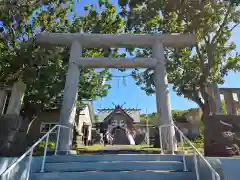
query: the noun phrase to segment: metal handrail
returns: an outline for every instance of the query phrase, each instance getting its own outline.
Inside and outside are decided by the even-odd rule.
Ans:
[[[197,149],[192,143],[183,133],[174,123],[172,124],[160,125],[159,128],[159,134],[160,142],[161,154],[164,154],[162,147],[163,147],[161,132],[162,132],[161,129],[166,127],[170,127],[172,126],[177,130],[180,135],[181,145],[182,145],[183,155],[184,171],[187,171],[186,164],[186,159],[185,155],[183,139],[185,139],[190,145],[193,148],[194,152],[194,162],[196,174],[197,180],[200,180],[200,177],[198,168],[197,155],[202,158],[202,159],[211,171],[212,173],[212,180],[220,180],[220,176],[216,171],[210,164],[206,159]],[[172,149],[172,153],[174,154],[174,152]]]
[[[7,180],[11,179],[10,178],[10,174],[14,167],[19,163],[29,154],[29,158],[28,162],[27,171],[26,180],[30,179],[29,178],[31,166],[32,159],[34,148],[37,146],[46,138],[46,142],[45,144],[43,160],[42,161],[41,172],[44,172],[44,170],[46,158],[47,151],[49,138],[50,135],[57,127],[58,129],[56,144],[54,154],[55,155],[57,155],[58,144],[60,135],[60,130],[61,128],[72,129],[72,128],[65,126],[60,125],[56,125],[51,129],[42,137],[35,143],[20,157],[10,166],[0,175],[0,177],[5,177],[3,176],[7,175]],[[71,135],[71,131],[69,131],[69,136]],[[69,148],[68,151],[70,150]]]

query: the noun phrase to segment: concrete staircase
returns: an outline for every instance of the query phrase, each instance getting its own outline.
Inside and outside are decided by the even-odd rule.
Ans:
[[[176,155],[136,154],[108,154],[104,155],[79,155],[57,156],[47,156],[46,161],[44,173],[39,172],[35,172],[31,174],[30,180],[106,180],[110,179],[117,180],[173,180],[196,180],[195,172],[184,172],[183,169],[182,156]]]

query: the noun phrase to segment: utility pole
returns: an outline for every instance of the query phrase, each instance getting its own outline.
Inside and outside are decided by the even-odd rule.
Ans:
[[[147,112],[147,107],[146,109],[146,120],[147,134],[147,141],[148,147],[150,145],[149,132],[149,126]]]

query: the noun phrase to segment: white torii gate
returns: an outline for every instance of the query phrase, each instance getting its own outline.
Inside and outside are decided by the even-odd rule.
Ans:
[[[196,44],[196,39],[194,35],[184,35],[180,34],[176,35],[162,34],[121,34],[117,35],[111,34],[96,34],[74,33],[40,33],[36,39],[37,43],[57,45],[71,45],[70,57],[69,62],[65,85],[63,102],[60,117],[60,124],[66,126],[73,128],[73,124],[75,119],[76,109],[76,104],[78,93],[78,89],[80,73],[80,68],[155,68],[155,85],[156,93],[157,111],[160,116],[160,120],[159,124],[169,124],[173,123],[171,111],[170,99],[168,87],[168,83],[165,65],[164,50],[163,46],[180,48]],[[136,58],[129,60],[125,58],[90,58],[82,57],[82,48],[102,48],[104,47],[139,47],[152,48],[153,52],[153,58]],[[172,151],[177,149],[174,129],[173,127],[163,132],[163,142],[164,150]],[[67,129],[61,129],[59,144],[59,151],[68,151],[72,144],[72,133]]]

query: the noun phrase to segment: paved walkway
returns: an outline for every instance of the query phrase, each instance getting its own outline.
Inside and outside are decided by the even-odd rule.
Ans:
[[[108,151],[112,151],[127,150],[135,150],[134,146],[124,145],[108,145],[104,147],[100,150]]]

